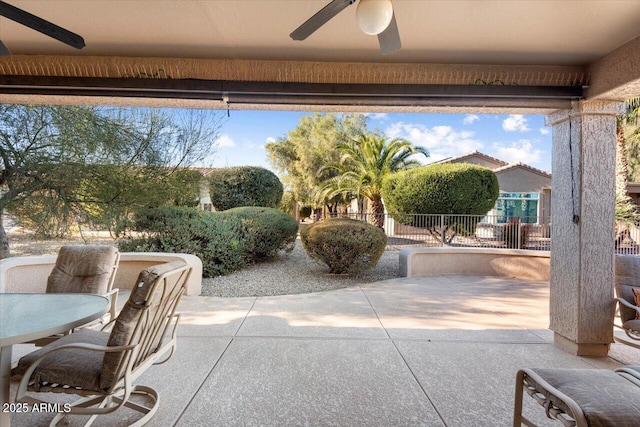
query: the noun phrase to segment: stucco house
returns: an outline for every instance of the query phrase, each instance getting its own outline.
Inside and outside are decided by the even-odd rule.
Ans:
[[[500,194],[495,206],[487,215],[488,219],[500,223],[507,223],[511,218],[519,217],[521,221],[527,223],[548,224],[551,216],[551,174],[523,163],[508,163],[480,152],[475,151],[460,156],[447,158],[434,163],[469,163],[489,168],[493,170],[499,182]]]

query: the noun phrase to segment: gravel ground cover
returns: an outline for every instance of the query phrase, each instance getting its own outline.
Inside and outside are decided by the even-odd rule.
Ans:
[[[267,296],[317,292],[337,289],[399,277],[399,251],[389,250],[384,252],[375,268],[356,275],[337,275],[328,273],[328,267],[308,257],[299,239],[292,252],[288,254],[283,254],[273,260],[249,266],[232,274],[209,279],[203,279],[202,288],[202,294],[208,296],[231,297]]]
[[[106,233],[86,233],[83,238],[78,235],[68,237],[70,238],[44,240],[35,236],[33,233],[26,232],[20,229],[9,229],[7,232],[9,240],[11,256],[54,255],[58,253],[60,247],[72,244],[95,244],[112,245],[117,246],[117,242]]]
[[[326,291],[399,277],[399,252],[395,250],[385,250],[376,267],[356,275],[337,275],[328,273],[328,267],[309,257],[298,240],[292,252],[288,254],[283,254],[273,260],[249,266],[232,274],[215,278],[203,278],[202,295],[225,297],[242,297],[284,295]],[[68,244],[80,244],[87,243],[116,245],[116,242],[105,233],[85,235],[86,242],[79,236],[61,240],[41,240],[29,233],[9,226],[8,231],[12,256],[45,255],[55,255],[61,246]]]

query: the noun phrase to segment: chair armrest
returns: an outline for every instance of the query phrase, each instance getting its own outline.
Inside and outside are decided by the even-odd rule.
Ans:
[[[74,343],[72,344],[67,344],[44,351],[42,355],[31,364],[22,377],[16,394],[16,401],[19,402],[33,403],[38,401],[27,396],[25,396],[29,382],[34,371],[47,356],[55,352],[67,349],[79,349],[102,352],[106,353],[111,352],[125,352],[125,355],[132,352],[139,344],[120,346],[106,346],[84,343]]]
[[[625,299],[620,297],[616,297],[618,298],[615,298],[618,302],[619,303],[624,306],[634,310],[640,313],[640,307],[632,304]]]
[[[587,427],[588,423],[582,409],[574,400],[551,385],[546,381],[532,369],[527,368],[518,370],[516,384],[517,396],[521,399],[523,390],[539,404],[544,408],[548,418],[555,419],[566,425],[567,420],[566,415],[570,416],[575,422],[576,427]],[[571,413],[567,414],[564,410],[552,403],[554,399],[561,401],[568,407]]]
[[[640,366],[624,366],[615,370],[615,372],[619,374],[636,385],[636,386],[640,387]]]

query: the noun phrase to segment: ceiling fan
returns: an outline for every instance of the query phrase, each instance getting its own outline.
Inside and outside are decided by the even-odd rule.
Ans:
[[[9,4],[0,0],[0,15],[26,26],[64,43],[77,49],[82,49],[85,45],[84,39],[79,35],[65,29],[30,13]],[[6,56],[11,54],[8,48],[0,41],[0,56]]]
[[[356,16],[360,27],[366,34],[377,35],[382,54],[390,54],[395,52],[401,48],[401,43],[399,33],[391,0],[359,0],[356,12]],[[343,10],[358,0],[333,0],[292,32],[289,36],[294,40],[304,40]]]

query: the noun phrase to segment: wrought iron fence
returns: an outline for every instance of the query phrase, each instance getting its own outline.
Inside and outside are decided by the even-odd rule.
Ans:
[[[550,250],[550,219],[541,217],[525,217],[515,218],[506,223],[498,222],[499,216],[455,215],[439,215],[407,214],[397,215],[383,214],[384,229],[388,238],[388,248],[393,249],[416,246],[442,246],[508,248],[540,250]],[[344,213],[337,215],[374,223],[375,214],[365,213]]]
[[[434,247],[441,246],[464,247],[509,248],[549,251],[551,247],[551,217],[522,217],[514,218],[505,223],[504,216],[490,215],[481,216],[467,215],[438,215],[406,214],[398,215],[382,214],[384,229],[388,238],[387,249],[398,249],[406,247]],[[640,226],[620,223],[616,227],[615,249],[618,254],[640,255]],[[375,214],[367,213],[340,213],[333,216],[345,217],[375,223]]]
[[[617,234],[616,232],[615,246],[617,254],[634,255],[640,255],[640,226],[626,223],[618,223],[616,226]]]

